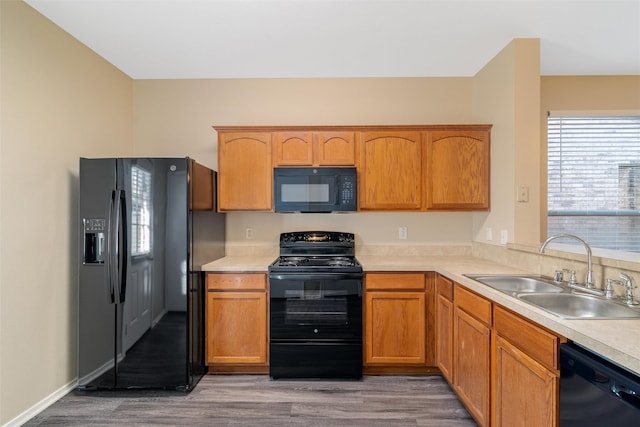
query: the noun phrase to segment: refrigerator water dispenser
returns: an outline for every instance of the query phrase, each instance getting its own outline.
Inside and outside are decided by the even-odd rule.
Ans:
[[[106,220],[93,218],[89,219],[83,219],[84,229],[84,237],[83,260],[83,264],[104,264],[105,260],[105,231]]]

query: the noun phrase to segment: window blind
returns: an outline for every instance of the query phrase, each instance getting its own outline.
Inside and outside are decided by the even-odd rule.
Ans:
[[[583,237],[595,247],[636,252],[640,252],[640,116],[554,116],[550,114],[548,118],[548,234],[569,233]]]

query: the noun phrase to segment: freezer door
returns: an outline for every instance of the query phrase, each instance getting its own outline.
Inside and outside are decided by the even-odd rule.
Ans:
[[[116,159],[80,159],[79,224],[79,246],[78,333],[78,376],[81,387],[88,384],[102,373],[115,366],[116,320],[117,306],[115,302],[116,293],[109,275],[109,240],[112,233],[113,197],[117,184]]]

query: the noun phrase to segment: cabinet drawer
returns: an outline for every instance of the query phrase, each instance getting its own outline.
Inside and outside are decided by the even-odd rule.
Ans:
[[[541,363],[552,369],[558,369],[558,355],[560,338],[559,337],[500,307],[496,306],[494,309],[494,330],[501,336],[507,339],[526,353]]]
[[[231,273],[227,274],[223,273],[208,273],[206,282],[207,282],[207,290],[266,290],[266,274],[243,274]]]
[[[476,319],[490,326],[492,321],[492,305],[490,301],[468,290],[457,284],[455,286],[455,292],[454,301],[455,305],[463,310]]]
[[[391,290],[398,290],[402,289],[411,290],[423,290],[425,286],[425,281],[424,274],[420,273],[401,274],[399,273],[374,273],[365,275],[365,286],[367,290],[380,290],[384,289]]]
[[[443,276],[438,275],[436,282],[436,293],[444,298],[449,301],[453,301],[453,281]]]

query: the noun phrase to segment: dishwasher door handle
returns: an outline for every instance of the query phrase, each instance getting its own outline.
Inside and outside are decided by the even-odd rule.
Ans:
[[[618,397],[637,409],[640,409],[640,397],[636,391],[625,386],[614,382],[614,383],[611,387],[611,391]]]

